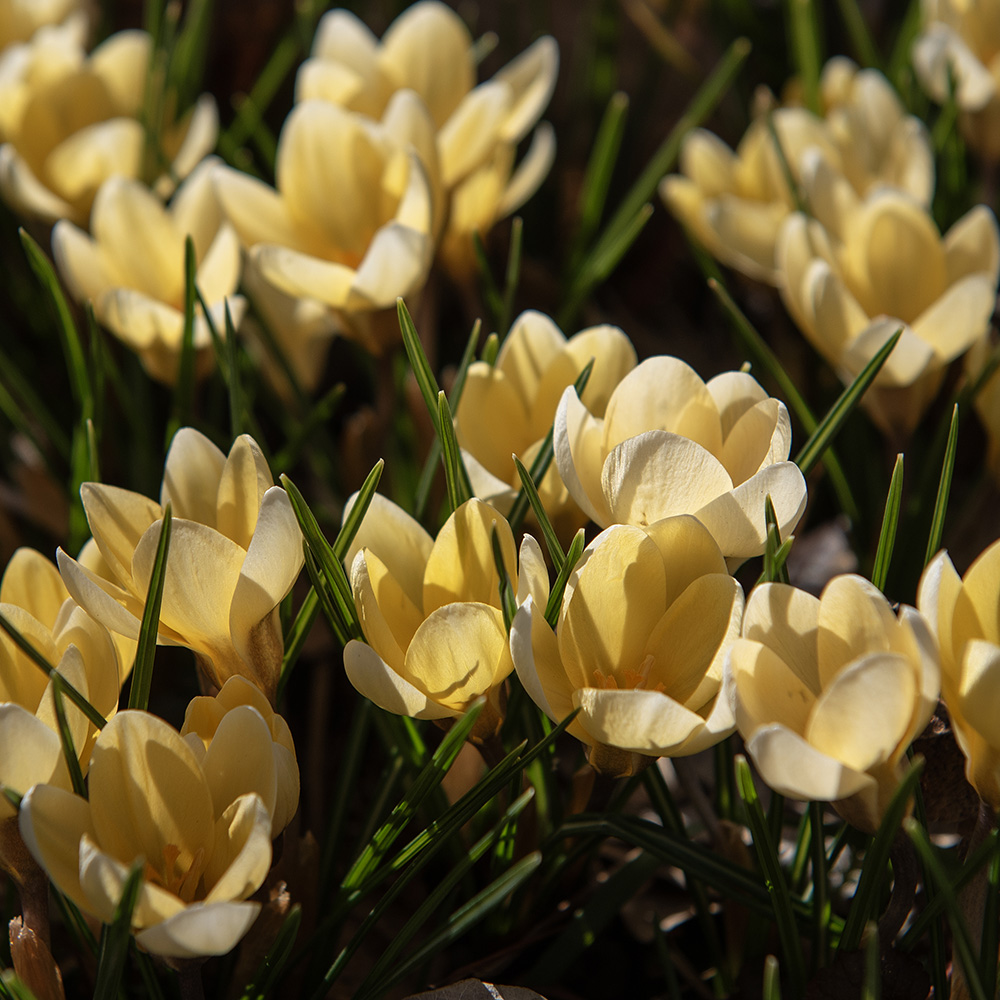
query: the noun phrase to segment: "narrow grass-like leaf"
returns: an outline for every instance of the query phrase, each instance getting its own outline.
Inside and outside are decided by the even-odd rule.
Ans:
[[[895,542],[902,496],[904,457],[901,452],[897,456],[889,486],[883,518],[870,581],[880,590],[884,590]]]
[[[93,418],[94,405],[85,354],[75,322],[51,261],[35,240],[22,228],[19,232],[22,244],[32,270],[45,291],[55,315],[70,378],[73,395],[82,419]]]
[[[576,533],[568,551],[564,562],[556,577],[555,581],[549,595],[544,614],[545,619],[552,628],[556,628],[562,603],[563,596],[569,577],[580,558],[585,546],[585,531],[581,528]]]
[[[53,885],[51,895],[63,919],[63,923],[69,932],[78,951],[82,954],[86,953],[88,958],[96,958],[98,951],[98,943],[89,925],[77,906]]]
[[[541,483],[554,457],[554,423],[546,436],[531,465],[530,478],[533,484]],[[514,532],[519,531],[531,500],[528,495],[522,476],[522,487],[515,498],[507,518]],[[578,396],[581,397],[589,380],[595,361],[592,357],[577,377],[573,386]]]
[[[955,891],[947,873],[939,860],[924,828],[914,818],[908,818],[903,823],[904,830],[912,841],[923,864],[924,868],[935,884],[936,892],[942,896],[952,934],[955,957],[960,963],[969,996],[975,1000],[987,1000],[987,995],[979,974],[979,956],[973,947],[969,932]],[[954,983],[955,973],[953,965],[952,979]]]
[[[445,393],[442,389],[437,396],[439,438],[441,442],[442,462],[444,469],[449,502],[452,511],[456,510],[474,495],[456,437],[452,412]]]
[[[16,973],[9,970],[0,975],[0,995],[5,1000],[38,1000],[32,991]]]
[[[284,639],[284,649],[276,696],[276,704],[281,705],[290,675],[296,664],[320,609],[320,601],[315,589],[311,587]]]
[[[144,863],[140,860],[133,865],[123,887],[121,898],[115,908],[112,922],[102,929],[94,994],[94,1000],[117,1000],[130,944],[132,914],[143,880]]]
[[[877,924],[873,921],[867,925],[863,938],[864,956],[864,975],[861,993],[861,1000],[880,1000],[881,988],[881,966],[878,929]]]
[[[313,591],[317,596],[321,610],[342,649],[352,638],[351,631],[337,607],[337,603],[333,600],[332,593],[333,589],[327,582],[311,549],[303,541],[303,547],[305,566]]]
[[[894,793],[884,813],[879,829],[865,853],[861,874],[839,943],[838,950],[853,951],[859,947],[863,930],[867,923],[876,913],[891,847],[906,813],[909,800],[917,786],[923,766],[922,758],[915,758]]]
[[[259,964],[253,976],[241,994],[241,1000],[264,1000],[271,991],[277,987],[284,968],[291,956],[302,920],[302,910],[299,904],[292,906],[284,920],[273,943]]]
[[[497,333],[493,332],[486,339],[479,359],[491,366],[494,366],[499,352],[500,344],[500,339]]]
[[[366,1000],[378,996],[457,940],[507,898],[537,870],[542,860],[541,852],[535,852],[523,858],[450,915],[441,929],[435,933],[421,946],[404,959],[393,964],[387,961],[388,951],[384,952],[376,967],[386,969],[383,977],[358,994],[357,1000]],[[407,930],[412,923],[416,930],[426,921],[427,916],[457,883],[457,876],[464,873],[465,865],[455,868],[432,893],[407,924]],[[368,979],[374,979],[375,969]]]
[[[797,926],[789,889],[780,865],[778,846],[773,839],[758,798],[749,766],[742,754],[735,757],[736,784],[745,808],[753,838],[754,850],[772,900],[776,925],[792,996],[802,995],[806,980],[801,941]]]
[[[925,565],[930,562],[941,546],[956,455],[959,424],[959,408],[957,403],[953,409],[932,518],[924,560]]]
[[[85,422],[85,432],[87,448],[87,482],[101,482],[99,451],[94,421],[88,418]]]
[[[486,699],[477,699],[461,718],[455,721],[428,763],[417,777],[409,791],[394,809],[389,819],[377,832],[351,867],[341,884],[343,890],[348,891],[357,887],[374,870],[405,827],[421,803],[432,790],[437,787],[457,756],[480,714]]]
[[[228,299],[224,299],[224,316],[226,336],[225,341],[227,357],[227,383],[230,407],[231,436],[234,440],[244,432],[245,395],[240,375],[237,350],[238,344],[235,326],[233,322]]]
[[[192,237],[188,235],[185,240],[184,277],[184,321],[176,384],[175,384],[171,417],[168,423],[167,442],[171,440],[178,429],[190,425],[193,406],[195,373],[194,327],[195,323],[197,259]]]
[[[80,765],[78,754],[66,716],[63,691],[63,681],[57,671],[52,677],[52,686],[53,702],[63,754],[67,766],[74,792],[82,798],[88,798],[87,791]]]
[[[1000,945],[1000,853],[996,849],[996,842],[994,838],[994,849],[987,872],[986,896],[984,904],[982,931],[980,945],[980,975],[986,995],[992,997],[996,996],[998,949]]]
[[[503,310],[503,299],[490,265],[489,258],[481,235],[477,229],[472,234],[473,250],[482,283],[482,290],[483,298],[491,316],[499,331],[500,327],[500,317]]]
[[[781,140],[774,121],[774,112],[770,110],[764,115],[769,135],[771,139],[784,180],[796,211],[808,215],[812,214],[804,199],[799,185],[796,180],[790,164],[785,153]],[[796,4],[798,0],[788,0],[792,5]]]
[[[491,530],[491,546],[499,579],[499,598],[506,631],[509,633],[514,616],[517,610],[515,593],[504,559],[498,532],[494,523]]]
[[[819,24],[813,0],[788,0],[791,41],[791,47],[797,69],[802,81],[805,106],[816,115],[822,115],[822,107],[820,89],[820,69],[822,62],[820,51]]]
[[[523,231],[523,219],[519,216],[515,216],[511,223],[508,258],[505,274],[505,282],[498,325],[498,332],[505,336],[510,329],[515,299],[519,283],[522,257]]]
[[[856,61],[864,68],[882,69],[881,60],[879,53],[857,0],[838,0],[838,7],[855,55]]]
[[[779,553],[784,552],[787,559],[787,552],[781,539],[776,515],[770,495],[765,496],[764,507],[766,531],[765,549],[763,558],[764,566],[762,577],[764,582],[777,582],[788,584],[789,580],[787,569]]]
[[[6,616],[0,613],[0,626],[20,649],[50,678],[57,674],[57,670],[9,620]],[[87,699],[83,694],[61,675],[59,675],[64,693],[84,714],[96,728],[102,729],[108,722]]]
[[[597,132],[585,173],[578,201],[579,226],[574,241],[574,248],[570,255],[570,272],[575,271],[579,266],[584,249],[590,243],[597,232],[605,208],[608,192],[621,147],[629,106],[629,98],[624,92],[618,91],[611,96]]]
[[[402,298],[397,298],[397,311],[403,343],[416,381],[426,406],[436,433],[440,440],[438,396],[440,389],[427,358],[412,319]]]
[[[344,518],[342,526],[332,546],[333,556],[341,561],[345,559],[376,493],[384,467],[384,459],[378,459],[356,495],[354,503]]]
[[[762,1000],[781,1000],[780,980],[779,961],[774,955],[768,955],[765,960],[763,979]]]
[[[0,792],[13,808],[19,811],[21,806],[22,796],[13,789],[3,784],[0,788]]]
[[[804,475],[808,474],[820,460],[844,422],[856,407],[896,345],[903,332],[902,326],[879,350],[841,395],[810,437],[795,460]]]
[[[717,272],[715,276],[708,278],[708,285],[729,318],[733,329],[743,348],[776,383],[783,399],[787,402],[808,434],[814,433],[818,426],[818,422],[792,379],[785,370],[777,356],[733,300],[721,279],[721,274]],[[827,451],[824,461],[824,466],[836,493],[842,510],[852,522],[857,522],[860,514],[842,467],[831,446]]]
[[[165,505],[155,559],[146,596],[135,659],[131,675],[131,684],[128,708],[145,710],[148,706],[163,592],[166,574],[172,523],[171,503]]]
[[[666,936],[662,928],[660,916],[656,914],[652,923],[654,942],[659,962],[662,969],[667,990],[667,1000],[683,1000],[681,990],[673,960],[666,942]]]
[[[809,802],[810,851],[812,875],[813,955],[813,966],[819,970],[827,965],[828,949],[828,935],[830,912],[823,820],[823,805],[817,802]]]
[[[525,494],[539,524],[544,541],[557,574],[561,568],[565,560],[565,555],[554,528],[542,504],[530,472],[525,467],[518,457],[514,455],[513,460]]]

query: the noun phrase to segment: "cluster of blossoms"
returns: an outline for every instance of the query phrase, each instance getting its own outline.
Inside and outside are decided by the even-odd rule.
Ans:
[[[420,719],[453,720],[485,698],[472,739],[481,745],[498,738],[514,676],[540,711],[583,743],[593,768],[614,776],[633,774],[656,758],[695,754],[739,732],[764,781],[783,795],[830,802],[855,827],[874,833],[901,778],[903,757],[944,696],[973,786],[990,808],[1000,808],[1000,542],[985,550],[962,580],[944,551],[924,570],[916,607],[894,608],[861,576],[836,576],[817,597],[788,584],[762,583],[746,593],[733,573],[768,547],[768,505],[785,540],[806,513],[807,481],[792,460],[789,412],[745,370],[703,379],[680,358],[662,355],[642,360],[622,329],[594,325],[570,337],[535,310],[516,318],[495,359],[469,365],[453,426],[473,496],[455,507],[435,535],[385,496],[373,498],[343,560],[363,638],[348,641],[342,655],[349,681],[380,709]],[[434,262],[460,280],[469,277],[473,241],[535,191],[553,160],[553,131],[538,121],[553,92],[559,58],[553,39],[541,38],[488,81],[477,84],[473,40],[456,14],[436,1],[413,5],[378,39],[345,10],[323,17],[278,141],[274,187],[211,158],[218,126],[211,98],[163,125],[151,160],[139,112],[153,44],[143,32],[123,32],[86,53],[86,19],[66,0],[44,25],[16,22],[0,61],[0,192],[22,214],[53,223],[52,251],[69,292],[135,351],[154,380],[176,381],[184,332],[186,242],[190,239],[199,294],[193,330],[197,372],[210,371],[213,333],[241,323],[251,298],[307,390],[319,381],[323,344],[339,331],[379,354],[396,342],[396,299],[420,295]],[[109,923],[135,864],[144,872],[131,926],[143,949],[175,960],[228,952],[256,919],[275,840],[296,815],[300,785],[294,743],[277,704],[284,640],[278,610],[304,567],[303,542],[293,505],[252,437],[238,436],[227,455],[193,427],[172,437],[158,500],[111,485],[85,482],[80,493],[93,540],[75,557],[19,551],[7,566],[0,591],[3,618],[59,671],[48,679],[9,634],[0,636],[0,815],[0,863],[25,887],[35,862],[80,910]],[[904,333],[866,401],[874,420],[891,435],[910,435],[955,358],[985,348],[1000,270],[1000,237],[991,211],[977,207],[942,236],[930,216],[934,163],[926,131],[878,73],[835,59],[822,74],[822,116],[793,103],[761,110],[735,153],[706,131],[693,132],[662,195],[695,237],[726,263],[778,288],[795,322],[837,373],[850,380],[899,327]],[[179,732],[152,713],[118,706],[135,654],[169,504],[170,538],[156,641],[192,650],[206,695],[191,700]],[[553,535],[565,542],[597,526],[559,585],[532,526],[519,540],[508,520],[520,482],[512,455],[529,467],[549,443],[554,456],[537,489]],[[918,69],[937,72],[946,56],[971,66],[958,40],[965,21],[945,14],[918,46]],[[956,73],[960,88],[986,92],[970,68]],[[63,696],[66,683],[95,709],[96,718]]]

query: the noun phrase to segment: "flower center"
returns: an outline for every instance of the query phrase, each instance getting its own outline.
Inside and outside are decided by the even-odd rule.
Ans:
[[[194,898],[205,863],[205,851],[203,847],[199,847],[193,856],[190,865],[185,869],[178,869],[177,864],[181,853],[178,845],[168,844],[162,850],[163,865],[162,870],[155,869],[147,860],[144,870],[144,878],[149,882],[159,885],[185,902],[190,903]]]
[[[641,663],[638,670],[630,668],[625,668],[619,672],[615,672],[610,675],[605,675],[599,668],[593,673],[596,688],[611,690],[650,690],[665,693],[665,686],[661,683],[657,683],[651,687],[648,686],[649,673],[655,662],[654,654],[647,654]],[[620,682],[616,675],[620,675]]]

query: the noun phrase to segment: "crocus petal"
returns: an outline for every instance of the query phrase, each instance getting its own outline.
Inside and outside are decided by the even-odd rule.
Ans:
[[[0,786],[10,789],[23,796],[35,784],[53,785],[68,791],[72,787],[59,736],[42,721],[19,705],[4,702],[0,706]],[[0,801],[0,820],[6,820],[17,813],[4,796]]]
[[[229,805],[216,822],[213,851],[205,872],[205,882],[210,888],[205,898],[206,903],[245,899],[262,884],[271,866],[272,855],[271,842],[271,815],[258,795],[250,793],[239,796]]]
[[[752,733],[763,725],[774,723],[800,735],[805,733],[811,711],[815,701],[815,694],[802,680],[794,666],[767,645],[747,639],[739,639],[732,645],[727,658],[727,670],[733,681],[735,719],[741,733]]]
[[[55,565],[38,551],[27,547],[20,547],[13,554],[7,564],[0,582],[0,603],[16,604],[41,623],[51,626],[69,595]]]
[[[570,494],[586,515],[604,528],[613,522],[601,486],[601,471],[603,464],[602,440],[603,432],[602,422],[593,417],[579,399],[571,385],[564,392],[558,407],[554,424],[554,445],[555,461],[560,475]]]
[[[501,610],[482,603],[465,602],[445,605],[432,612],[418,628],[406,652],[404,674],[433,700],[457,713],[463,711],[472,700],[488,692],[505,678],[513,669],[506,630]]]
[[[979,273],[987,274],[995,285],[1000,267],[1000,234],[995,216],[985,205],[977,205],[953,225],[944,238],[944,248],[948,271],[949,282],[953,283],[968,275]]]
[[[811,594],[785,584],[765,583],[754,588],[747,600],[743,621],[743,638],[767,644],[791,670],[801,684],[815,696],[821,689],[817,649],[817,629],[819,614],[819,600]],[[786,723],[791,728],[801,731],[797,726]]]
[[[773,398],[768,398],[754,405],[739,418],[725,440],[723,448],[719,457],[735,485],[744,482],[766,467],[787,460],[791,444],[791,426],[787,410],[781,402]]]
[[[549,596],[549,584],[548,571],[540,545],[533,536],[525,534],[521,543],[518,560],[518,585],[516,598],[518,605],[524,604],[529,595],[533,597],[537,605],[541,605],[543,610]]]
[[[156,502],[138,493],[112,486],[95,483],[84,483],[81,487],[81,497],[91,530],[102,555],[119,581],[126,586],[132,577],[131,566],[132,556],[140,538],[150,525],[162,517],[162,510]]]
[[[392,221],[376,231],[353,279],[349,297],[343,304],[356,308],[383,309],[392,306],[397,298],[411,294],[423,284],[431,261],[430,216],[430,201],[427,197],[426,223],[420,230]]]
[[[143,610],[143,602],[86,568],[59,549],[56,555],[63,581],[74,600],[86,609],[94,618],[113,631],[131,639],[137,639]]]
[[[522,139],[538,119],[549,102],[555,87],[559,64],[559,52],[557,43],[552,37],[544,36],[500,70],[493,79],[510,87],[514,96],[514,102],[503,125],[501,136],[504,140],[516,143]]]
[[[250,257],[265,279],[286,294],[296,298],[308,297],[335,307],[343,306],[347,301],[357,272],[347,265],[321,259],[283,245],[257,243],[251,249]],[[295,237],[289,237],[289,242],[293,242]]]
[[[700,577],[709,574],[727,573],[726,564],[718,545],[711,534],[700,521],[689,515],[680,515],[655,522],[645,529],[647,534],[658,546],[662,556],[666,574],[665,603],[669,607],[691,583]]]
[[[259,445],[249,435],[243,434],[236,439],[225,462],[218,484],[217,503],[217,522],[204,522],[217,528],[221,533],[244,549],[248,549],[255,531],[264,498],[267,492],[273,485],[273,479],[266,459]]]
[[[136,942],[150,953],[172,958],[195,959],[210,955],[224,955],[235,947],[251,927],[261,909],[261,904],[256,902],[191,903],[176,915],[136,933]]]
[[[441,719],[455,716],[459,713],[434,701],[386,664],[370,646],[355,640],[350,640],[344,650],[344,667],[349,680],[362,695],[386,711],[419,719]]]
[[[958,661],[958,651],[953,648],[952,620],[962,587],[962,583],[946,550],[940,550],[926,567],[919,583],[917,602],[920,612],[930,624],[937,638],[943,661],[943,682],[947,686],[951,677],[957,678],[957,672],[953,670]],[[945,697],[950,699],[948,692]]]
[[[966,644],[962,661],[961,680],[958,691],[960,712],[969,726],[988,740],[995,749],[1000,749],[1000,740],[995,736],[997,713],[1000,709],[1000,649],[993,643],[982,640],[971,640]]]
[[[731,371],[719,374],[706,383],[706,387],[711,395],[719,414],[723,440],[727,439],[738,421],[749,409],[768,399],[767,394],[754,377],[743,371]]]
[[[973,563],[963,578],[961,591],[956,601],[952,623],[953,637],[974,637],[984,639],[995,644],[1000,644],[1000,607],[995,597],[1000,591],[1000,546],[993,545],[986,549]]]
[[[46,221],[54,222],[62,218],[68,218],[83,225],[87,219],[64,199],[51,191],[38,179],[23,158],[9,142],[0,146],[0,192],[8,203],[23,214]]]
[[[915,320],[912,327],[914,334],[931,347],[940,362],[944,364],[965,353],[987,330],[996,302],[996,275],[979,273],[970,275],[957,281],[939,298]]]
[[[67,219],[61,219],[53,229],[51,238],[53,255],[61,275],[73,297],[79,301],[95,301],[112,281],[106,261],[96,241]]]
[[[521,453],[533,439],[525,406],[526,396],[519,394],[516,384],[498,366],[492,367],[481,361],[470,365],[455,419],[459,443],[472,454],[497,477],[506,480],[514,474],[511,452]],[[503,423],[501,428],[484,419],[484,414],[503,414]]]
[[[510,109],[513,95],[510,87],[495,80],[480,85],[468,94],[438,133],[438,143],[443,183],[451,188],[483,163],[494,149]]]
[[[567,340],[557,326],[546,314],[533,310],[527,310],[519,315],[512,325],[498,352],[494,369],[503,374],[505,382],[512,387],[518,399],[527,401],[535,398],[548,368],[565,348]],[[479,370],[483,362],[478,362],[469,367],[469,376],[474,369]],[[567,383],[559,387],[559,395],[565,387]]]
[[[550,170],[554,162],[556,149],[555,132],[549,122],[541,122],[534,132],[530,146],[504,188],[493,213],[496,219],[504,218],[521,207],[538,189]]]
[[[216,501],[217,485],[221,477],[226,458],[220,449],[205,435],[190,426],[177,431],[171,442],[166,459],[160,497],[161,506],[171,502],[173,516],[199,522],[210,527],[216,527]]]
[[[259,180],[232,168],[221,167],[216,169],[213,177],[216,194],[227,217],[236,230],[243,245],[249,248],[261,244],[292,246],[297,242],[294,226],[281,196],[273,189]]]

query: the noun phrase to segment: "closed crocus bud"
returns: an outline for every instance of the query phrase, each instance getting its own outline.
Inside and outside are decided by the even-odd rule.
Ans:
[[[667,355],[646,360],[624,377],[611,394],[603,419],[596,416],[581,402],[572,386],[564,391],[557,411],[554,440],[556,465],[572,498],[602,528],[617,523],[645,526],[669,516],[690,512],[705,524],[729,561],[736,564],[763,551],[766,535],[764,515],[765,497],[771,495],[782,538],[794,528],[806,507],[806,485],[799,468],[787,460],[791,443],[790,421],[784,404],[768,395],[749,374],[725,372],[706,383],[685,363]]]
[[[210,784],[193,750],[177,731],[156,716],[132,710],[119,713],[102,731],[94,748],[88,784],[89,800],[47,785],[36,785],[23,799],[20,815],[21,835],[34,856],[61,892],[86,913],[110,924],[133,865],[142,865],[143,877],[132,914],[132,929],[138,944],[149,952],[174,959],[226,954],[242,938],[258,914],[261,904],[247,900],[261,885],[271,866],[271,817],[258,794],[241,794],[217,817]]]
[[[447,265],[461,275],[475,267],[470,235],[476,230],[483,236],[495,222],[516,210],[535,191],[551,167],[555,145],[552,129],[544,122],[535,131],[529,152],[515,168],[516,145],[534,128],[552,95],[558,69],[558,48],[553,38],[544,36],[487,81],[476,86],[476,59],[473,39],[460,17],[444,3],[424,1],[408,7],[391,25],[380,42],[358,18],[346,10],[332,10],[320,20],[311,56],[300,68],[296,85],[296,100],[321,99],[372,117],[380,117],[400,91],[409,91],[425,105],[434,132],[432,149],[417,147],[435,194],[437,230],[445,226],[441,255]],[[399,142],[413,141],[403,132],[398,135]]]
[[[718,742],[733,732],[733,719],[728,702],[719,696],[725,650],[739,634],[744,595],[739,584],[728,574],[724,557],[709,532],[692,516],[677,516],[658,521],[645,529],[617,524],[601,533],[586,549],[568,581],[554,632],[544,618],[548,589],[540,548],[529,536],[521,546],[521,595],[524,599],[512,625],[510,645],[519,679],[538,707],[556,722],[578,707],[581,711],[568,730],[590,747],[590,761],[599,771],[617,775],[633,773],[646,757],[690,755]]]
[[[26,60],[20,69],[22,88],[15,114],[6,114],[3,126],[5,142],[0,148],[0,193],[17,212],[49,222],[65,217],[80,225],[86,225],[94,198],[102,183],[113,175],[138,178],[144,169],[145,131],[140,119],[152,38],[143,31],[124,31],[111,36],[87,56],[80,43],[70,50],[60,49],[58,61],[40,57]],[[170,194],[178,179],[187,175],[214,146],[218,128],[217,110],[212,97],[202,96],[190,113],[165,128],[161,136],[162,162],[169,167],[148,178],[162,197]]]
[[[11,557],[0,584],[0,613],[106,718],[116,713],[121,683],[127,671],[121,669],[109,631],[73,602],[54,565],[34,549],[21,548]],[[68,789],[72,786],[60,739],[52,682],[6,632],[0,632],[0,785],[23,795],[34,783],[50,783]],[[96,728],[65,694],[63,700],[66,721],[84,774],[97,734]],[[0,796],[0,819],[14,815],[14,809],[5,797]]]
[[[911,741],[925,728],[937,702],[940,680],[937,650],[926,620],[914,609],[903,605],[896,616],[879,590],[859,576],[847,575],[832,579],[819,598],[784,584],[761,584],[747,599],[741,638],[731,647],[725,669],[726,693],[732,702],[736,725],[761,776],[774,791],[802,800],[830,801],[845,820],[867,833],[874,833],[902,774],[901,762]]]
[[[234,674],[249,678],[273,702],[284,646],[276,607],[291,588],[303,564],[301,534],[285,490],[275,486],[261,449],[247,434],[237,438],[227,457],[199,431],[185,427],[174,436],[166,461],[160,503],[134,492],[97,483],[85,483],[80,491],[94,540],[114,579],[110,581],[59,551],[60,571],[71,594],[109,629],[137,638],[162,527],[163,505],[172,504],[173,519],[157,641],[192,648],[206,677],[219,688]]]
[[[834,59],[826,65],[821,79],[825,118],[821,118],[802,107],[780,107],[771,114],[774,133],[764,115],[754,120],[734,154],[719,138],[704,130],[694,130],[683,142],[680,159],[681,174],[665,178],[660,187],[661,198],[684,225],[716,258],[754,279],[777,285],[780,277],[774,250],[783,221],[797,208],[796,195],[789,186],[788,170],[797,185],[801,183],[806,153],[819,158],[862,196],[881,186],[899,187],[923,203],[929,203],[934,181],[933,155],[925,126],[908,114],[886,78],[875,70],[861,70],[845,59]]]
[[[940,551],[925,569],[918,589],[918,607],[931,623],[940,647],[942,693],[957,741],[966,758],[966,776],[984,801],[995,810],[1000,809],[1000,623],[996,612],[1000,595],[1000,543],[993,543],[975,560],[964,576],[960,578],[947,552]]]
[[[517,580],[516,551],[509,524],[492,508],[476,498],[465,502],[451,515],[435,539],[394,503],[376,494],[347,557],[355,603],[366,642],[350,641],[343,652],[347,677],[360,693],[388,712],[424,719],[458,718],[479,696],[487,696],[487,706],[477,722],[477,730],[487,735],[501,724],[503,707],[500,686],[513,668],[500,601],[499,580],[490,538],[496,530],[510,580]]]
[[[960,113],[959,118],[962,133],[968,144],[990,160],[1000,159],[1000,18],[995,3],[970,3],[959,0],[922,0],[922,28],[912,48],[913,67],[920,83],[933,100],[943,105],[950,100],[952,92]]]
[[[173,385],[178,375],[184,334],[185,240],[190,235],[195,250],[197,288],[208,306],[216,331],[226,334],[225,309],[227,301],[234,326],[240,325],[246,301],[235,293],[241,275],[240,246],[234,229],[222,219],[210,177],[216,161],[210,158],[197,167],[177,191],[166,209],[153,192],[136,180],[116,176],[103,183],[96,197],[91,215],[91,236],[67,220],[58,221],[52,233],[53,252],[60,272],[77,301],[90,300],[98,320],[138,354],[146,370],[159,381]],[[206,374],[214,362],[211,334],[200,304],[196,304],[193,337],[197,373]]]
[[[910,434],[939,388],[945,366],[985,336],[995,303],[1000,262],[1000,239],[994,214],[983,205],[970,210],[943,238],[926,209],[899,191],[880,190],[863,201],[817,157],[812,157],[804,174],[804,188],[813,216],[791,215],[781,232],[777,251],[783,300],[802,332],[847,382],[857,375],[888,338],[901,328],[904,333],[863,401],[875,422],[887,433],[900,437]]]
[[[516,319],[493,365],[476,361],[469,367],[462,396],[455,415],[456,430],[475,494],[506,513],[521,485],[511,457],[515,453],[529,469],[551,428],[561,395],[575,381],[589,362],[594,364],[581,401],[596,417],[602,417],[613,389],[636,364],[635,351],[625,334],[616,327],[604,326],[588,328],[567,339],[548,316],[531,310]],[[553,464],[538,486],[545,511],[556,521],[563,521],[572,530],[582,525],[586,519],[568,493]]]
[[[271,837],[277,837],[290,822],[298,806],[299,790],[299,771],[291,732],[282,716],[276,713],[258,688],[242,677],[229,677],[216,697],[197,696],[188,704],[181,732],[198,759],[210,787],[216,819],[241,795],[253,792],[260,797],[272,818]]]
[[[316,300],[334,310],[345,333],[377,351],[399,336],[395,300],[421,291],[433,256],[433,207],[428,177],[416,150],[432,143],[432,128],[425,109],[406,91],[390,103],[380,123],[319,99],[298,104],[287,118],[279,137],[276,168],[276,189],[235,170],[220,167],[215,174],[216,189],[225,212],[263,279],[290,297]],[[408,140],[401,146],[394,133],[402,128]]]

